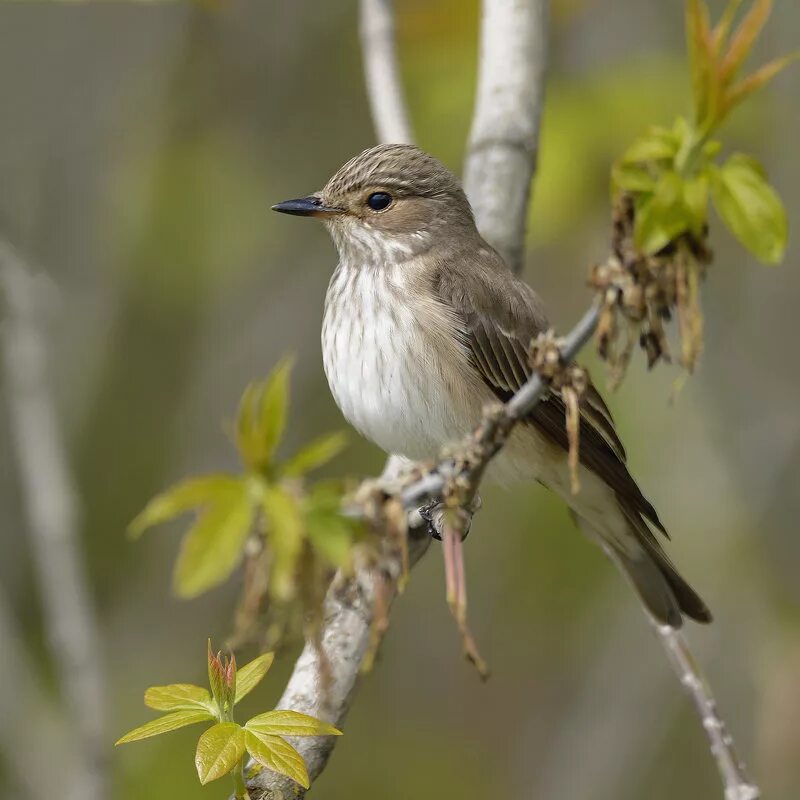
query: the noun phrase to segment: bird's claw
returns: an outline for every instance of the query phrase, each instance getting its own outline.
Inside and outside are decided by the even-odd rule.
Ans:
[[[426,522],[428,534],[434,539],[442,541],[444,522],[443,516],[444,516],[445,507],[442,501],[434,500],[419,509],[418,512],[421,518]],[[466,539],[470,531],[473,516],[482,507],[482,502],[479,496],[475,495],[474,499],[466,509],[464,529],[462,537],[462,542]]]

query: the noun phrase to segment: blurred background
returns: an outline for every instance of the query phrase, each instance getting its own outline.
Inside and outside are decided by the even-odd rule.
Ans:
[[[185,474],[236,467],[235,454],[223,431],[246,382],[265,375],[282,353],[297,353],[288,449],[344,424],[325,385],[318,342],[322,303],[336,255],[322,227],[269,213],[270,203],[316,190],[343,161],[374,142],[359,62],[356,0],[234,0],[216,3],[0,3],[0,236],[48,278],[45,321],[52,385],[79,497],[80,527],[100,629],[110,741],[150,717],[141,700],[145,686],[176,681],[204,682],[205,638],[229,633],[239,578],[194,602],[177,601],[169,591],[180,525],[158,530],[136,544],[125,540],[125,526],[153,493]],[[395,610],[377,668],[362,684],[342,741],[313,795],[328,798],[526,797],[552,800],[703,799],[721,795],[703,732],[628,588],[602,556],[577,533],[559,501],[539,489],[488,490],[467,547],[471,624],[494,675],[485,686],[465,662],[446,606],[439,545],[432,547]],[[677,368],[662,367],[647,377],[640,357],[611,402],[637,478],[674,537],[669,551],[715,612],[713,627],[688,629],[744,756],[771,800],[800,796],[800,380],[796,350],[800,244],[800,69],[793,68],[732,118],[723,138],[762,159],[787,206],[793,236],[786,260],[779,268],[760,267],[716,224],[711,235],[717,257],[704,290],[707,349],[697,374],[670,403]],[[681,3],[655,0],[554,0],[551,60],[525,277],[541,292],[559,329],[566,330],[588,303],[587,270],[608,250],[610,161],[645,127],[690,110]],[[402,67],[419,144],[460,171],[475,85],[478,0],[396,0]],[[0,597],[10,611],[4,648],[23,657],[27,678],[44,688],[43,720],[61,707],[47,647],[13,444],[4,377],[0,377]],[[112,798],[224,798],[228,784],[200,788],[192,761],[196,728],[112,752]],[[800,5],[783,0],[777,5],[755,60],[798,48]],[[330,475],[375,475],[384,457],[353,433],[351,448],[326,470]],[[290,650],[246,704],[253,714],[272,706],[292,665]],[[12,735],[0,756],[0,796],[18,798]],[[30,733],[34,712],[19,697],[25,713],[1,725]],[[55,760],[42,758],[40,780],[56,788]],[[4,674],[0,693],[18,693],[23,682]]]

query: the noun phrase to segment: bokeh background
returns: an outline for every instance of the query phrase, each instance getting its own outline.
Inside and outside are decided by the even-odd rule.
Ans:
[[[134,545],[124,538],[126,524],[156,490],[185,474],[236,467],[224,429],[246,382],[265,374],[286,351],[297,353],[289,449],[343,423],[325,385],[319,349],[321,306],[336,255],[321,226],[269,213],[270,203],[317,189],[339,164],[374,141],[361,74],[355,0],[232,0],[228,2],[0,2],[0,234],[53,282],[47,318],[52,383],[81,500],[83,543],[101,626],[110,741],[148,716],[140,698],[147,684],[203,679],[205,638],[226,636],[239,580],[190,603],[169,594],[180,525],[163,528]],[[467,548],[472,624],[494,676],[485,686],[465,663],[446,607],[438,545],[421,562],[395,612],[379,664],[363,685],[333,760],[313,792],[327,798],[526,797],[553,800],[718,797],[721,791],[702,731],[625,583],[573,527],[562,505],[538,488],[488,489]],[[715,626],[688,630],[744,754],[771,800],[800,796],[800,382],[797,351],[797,308],[800,297],[800,69],[794,68],[735,116],[724,132],[729,145],[761,157],[788,207],[793,239],[783,266],[760,267],[716,224],[711,235],[717,258],[704,291],[707,347],[700,368],[672,405],[668,400],[678,369],[661,367],[648,377],[639,360],[611,402],[639,480],[674,536],[670,552],[716,613]],[[563,331],[587,304],[586,270],[608,247],[608,165],[630,139],[652,122],[667,122],[689,107],[680,2],[658,0],[555,0],[552,17],[551,62],[525,276],[540,291]],[[475,89],[477,0],[397,0],[402,68],[419,143],[459,171]],[[15,640],[0,645],[25,648],[32,677],[45,685],[54,712],[60,703],[47,653],[5,397],[0,377],[0,592],[14,612]],[[194,728],[112,752],[114,800],[224,797],[229,786],[199,787],[193,765]],[[798,48],[800,3],[779,0],[757,56],[761,58]],[[377,473],[383,455],[353,434],[350,450],[327,470],[333,476]],[[252,712],[271,707],[293,662],[290,649],[247,703]],[[0,754],[0,795],[18,798],[7,754]],[[42,753],[42,779],[53,785],[48,756]],[[14,678],[4,675],[0,692],[16,692]],[[22,718],[0,720],[2,726],[28,726]]]

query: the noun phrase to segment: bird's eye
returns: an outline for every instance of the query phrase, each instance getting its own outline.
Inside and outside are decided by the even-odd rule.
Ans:
[[[377,192],[370,194],[367,200],[367,204],[373,211],[381,211],[386,209],[391,203],[393,198],[390,194],[383,192]]]

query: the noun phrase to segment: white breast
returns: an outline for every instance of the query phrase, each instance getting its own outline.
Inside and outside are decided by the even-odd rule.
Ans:
[[[420,303],[415,301],[403,276],[403,267],[363,268],[339,265],[328,288],[322,334],[323,359],[326,375],[336,402],[349,422],[366,437],[387,451],[418,459],[435,457],[442,445],[459,439],[471,427],[481,406],[458,386],[453,366],[426,328],[430,321]]]

